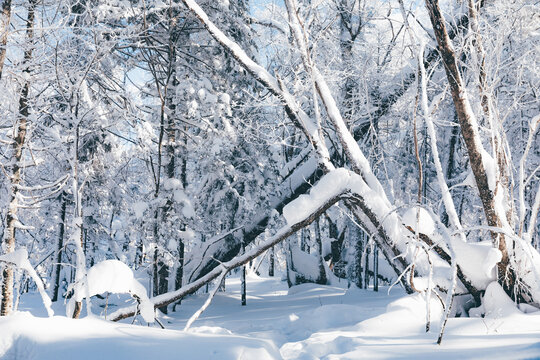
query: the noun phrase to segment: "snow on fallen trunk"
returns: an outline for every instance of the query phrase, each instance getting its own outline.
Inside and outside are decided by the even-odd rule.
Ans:
[[[403,223],[407,226],[411,227],[413,230],[426,235],[431,236],[436,233],[436,226],[431,216],[428,211],[423,208],[416,207],[412,207],[405,212],[402,217]]]
[[[89,269],[86,276],[80,281],[75,283],[73,287],[74,293],[66,308],[66,313],[68,317],[73,313],[73,308],[76,302],[81,302],[82,299],[107,292],[116,293],[127,293],[137,297],[140,301],[139,309],[140,313],[146,322],[153,322],[155,317],[154,306],[146,294],[146,290],[142,284],[136,280],[131,269],[125,264],[117,260],[105,260],[95,265]]]
[[[6,262],[12,264],[21,269],[25,270],[35,283],[42,298],[45,307],[49,317],[53,317],[54,313],[51,307],[52,302],[50,298],[45,291],[43,282],[42,281],[31,264],[28,259],[28,252],[24,247],[13,252],[0,256],[0,262]]]
[[[328,173],[311,189],[309,195],[301,195],[296,199],[288,204],[283,209],[283,215],[286,220],[288,225],[296,224],[306,217],[329,199],[349,189],[349,184],[353,174],[348,170],[343,168],[339,168]]]
[[[456,256],[456,261],[467,278],[478,289],[485,289],[490,282],[497,280],[497,270],[496,272],[497,263],[501,260],[502,256],[501,252],[492,245],[491,241],[486,241],[475,243],[466,243],[456,238],[452,238],[452,246]]]
[[[304,204],[306,208],[312,209],[311,212],[305,211],[300,206],[298,211],[302,211],[303,217],[298,217],[294,218],[294,223],[290,224],[293,220],[289,220],[287,225],[281,228],[272,236],[262,243],[241,255],[235,257],[229,261],[221,263],[221,267],[215,268],[202,277],[194,281],[183,286],[179,289],[174,291],[159,295],[151,299],[154,307],[162,307],[182,298],[187,295],[193,293],[206,284],[215,279],[223,273],[222,267],[229,270],[229,271],[254,259],[272,247],[286,239],[302,228],[310,224],[317,218],[342,198],[349,187],[344,187],[336,189],[332,191],[327,191],[325,195],[319,194],[315,194],[317,186],[315,186],[308,197],[304,199]],[[111,320],[116,321],[132,316],[136,313],[136,309],[132,306],[117,310],[109,316]],[[359,176],[351,173],[345,169],[338,169],[332,171],[323,178],[330,177],[328,178],[350,175],[359,178]],[[306,200],[311,199],[313,203]]]
[[[443,249],[444,251],[448,251],[444,247],[448,247],[453,257],[467,281],[475,288],[479,290],[485,289],[490,282],[497,280],[497,263],[501,260],[502,256],[501,252],[492,245],[491,241],[485,241],[474,243],[468,243],[463,241],[461,237],[455,236],[463,232],[463,230],[455,231],[452,235],[447,234],[447,230],[434,214],[424,208],[414,207],[405,211],[402,217],[404,225],[413,231],[417,231],[421,234],[425,234],[438,245],[444,244]],[[447,286],[443,282],[438,285]]]

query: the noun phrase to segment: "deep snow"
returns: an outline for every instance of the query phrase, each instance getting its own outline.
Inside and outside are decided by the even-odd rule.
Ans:
[[[165,331],[154,325],[147,326],[139,315],[134,326],[130,318],[121,323],[114,323],[96,318],[73,320],[60,316],[45,318],[45,311],[37,294],[22,295],[18,313],[0,320],[0,358],[5,359],[143,359],[153,358],[216,359],[335,359],[388,358],[436,358],[440,359],[473,358],[507,359],[540,358],[540,312],[525,314],[508,302],[492,301],[500,296],[496,284],[488,288],[488,315],[484,318],[451,318],[447,325],[446,335],[441,346],[435,345],[439,325],[434,321],[432,333],[425,333],[425,303],[421,295],[406,296],[399,288],[393,288],[388,295],[386,287],[377,292],[347,287],[346,282],[331,286],[304,284],[288,289],[286,283],[278,278],[264,278],[249,274],[247,286],[248,290],[247,307],[240,306],[240,280],[234,276],[227,279],[226,293],[218,293],[210,306],[186,333],[181,331],[189,318],[206,300],[206,294],[192,296],[182,302],[177,311],[161,317]],[[432,301],[432,319],[436,320],[441,311],[441,306]],[[124,299],[111,296],[108,300],[112,313],[114,301],[124,307]],[[96,305],[106,301],[93,298],[95,312],[104,310]],[[63,303],[54,303],[55,313],[63,313]]]

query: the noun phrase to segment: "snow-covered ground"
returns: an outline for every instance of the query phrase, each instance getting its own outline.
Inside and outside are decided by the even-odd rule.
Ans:
[[[396,287],[388,294],[386,287],[377,292],[348,288],[345,282],[336,286],[305,284],[288,289],[286,283],[277,278],[262,278],[248,274],[248,291],[247,306],[240,306],[239,279],[234,277],[227,279],[227,291],[217,295],[210,306],[186,333],[182,331],[188,319],[207,300],[204,294],[191,297],[183,301],[176,311],[161,317],[165,330],[155,325],[141,326],[143,319],[139,316],[131,326],[132,318],[118,324],[94,317],[74,320],[61,316],[45,319],[46,313],[38,294],[23,295],[18,313],[0,319],[0,358],[5,359],[236,359],[325,359],[424,358],[452,359],[459,358],[520,359],[540,358],[540,312],[524,313],[504,302],[486,303],[488,314],[485,318],[454,318],[449,320],[442,346],[435,345],[439,325],[435,322],[430,333],[425,333],[425,303],[419,295],[407,296]],[[432,318],[436,319],[441,312],[440,306],[432,302]],[[57,303],[52,305],[56,314],[64,314],[63,304]],[[94,306],[94,313],[104,309]],[[109,303],[116,301],[111,296]]]

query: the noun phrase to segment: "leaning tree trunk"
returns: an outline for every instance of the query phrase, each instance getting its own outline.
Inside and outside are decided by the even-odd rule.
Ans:
[[[4,235],[4,249],[6,253],[12,253],[15,249],[15,233],[18,222],[17,218],[19,185],[21,181],[21,164],[26,138],[29,112],[28,105],[28,98],[30,85],[29,81],[25,80],[20,96],[19,103],[16,135],[12,143],[13,157],[13,164],[10,178],[11,186],[11,192],[10,201],[6,218],[6,229]],[[8,315],[13,310],[13,267],[9,264],[5,264],[3,272],[2,295],[2,300],[0,308],[0,316]],[[28,8],[28,12],[26,26],[27,47],[24,53],[24,58],[23,62],[25,78],[28,79],[30,74],[29,64],[32,58],[32,52],[33,48],[32,44],[34,32],[33,33],[34,19],[34,10],[37,0],[30,0]],[[10,2],[6,1],[4,3],[3,16],[9,15],[9,8]],[[5,51],[0,55],[5,57]]]
[[[467,96],[466,90],[458,66],[458,61],[446,28],[446,25],[437,0],[425,0],[434,32],[438,43],[438,48],[441,55],[449,84],[458,119],[461,127],[461,131],[469,156],[470,165],[474,175],[488,225],[497,228],[502,228],[506,223],[506,214],[501,214],[497,211],[495,199],[496,193],[500,186],[494,179],[490,179],[485,165],[490,163],[481,141],[478,125]],[[493,244],[501,251],[502,258],[498,265],[498,277],[507,293],[512,294],[515,283],[515,275],[509,265],[509,257],[505,234],[491,231]]]

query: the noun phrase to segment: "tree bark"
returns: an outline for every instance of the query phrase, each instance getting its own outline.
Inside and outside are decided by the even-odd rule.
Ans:
[[[498,183],[495,189],[491,189],[485,165],[489,163],[481,141],[477,122],[468,99],[465,87],[458,66],[458,62],[449,37],[444,19],[437,0],[425,0],[426,5],[437,41],[450,87],[453,100],[460,125],[462,135],[468,151],[470,164],[474,175],[488,225],[501,228],[506,221],[506,214],[498,214],[495,202],[495,193]],[[509,257],[505,235],[491,231],[493,244],[502,252],[502,259],[498,264],[498,278],[507,293],[512,294],[515,282],[515,276],[509,265]]]
[[[5,65],[5,61],[7,49],[7,43],[9,31],[10,22],[11,18],[11,0],[4,0],[2,4],[2,12],[0,16],[0,79],[2,78],[4,63]]]
[[[275,261],[274,256],[275,249],[273,246],[269,251],[269,269],[268,276],[273,278],[274,274]]]
[[[246,267],[244,264],[241,269],[241,305],[244,306],[246,305]]]
[[[66,200],[67,194],[64,192],[62,192],[61,199],[60,220],[60,224],[59,233],[57,241],[56,262],[54,266],[54,274],[53,278],[54,283],[53,288],[52,301],[54,302],[58,300],[58,296],[60,284],[60,276],[62,265],[62,250],[64,245],[65,223],[66,216],[67,198]]]
[[[17,121],[16,136],[12,143],[13,159],[13,165],[10,179],[11,185],[11,192],[10,201],[6,218],[6,223],[4,237],[4,249],[6,253],[12,253],[15,249],[15,235],[18,222],[17,218],[19,185],[21,181],[21,164],[26,138],[29,112],[28,103],[29,89],[30,85],[29,80],[25,80],[19,100],[18,117]],[[13,265],[9,264],[5,264],[3,271],[2,298],[0,309],[0,316],[4,316],[10,314],[13,308]],[[35,16],[34,11],[37,0],[30,0],[28,7],[28,13],[26,23],[26,41],[27,47],[24,52],[24,57],[23,64],[25,67],[23,71],[29,78],[30,72],[29,68],[32,57],[33,46],[32,43],[34,34],[33,29]]]

